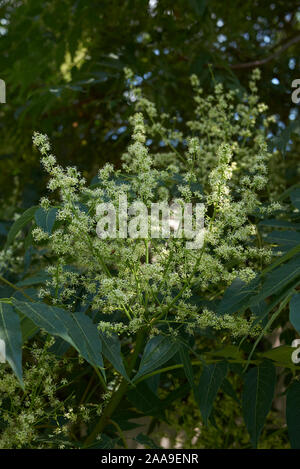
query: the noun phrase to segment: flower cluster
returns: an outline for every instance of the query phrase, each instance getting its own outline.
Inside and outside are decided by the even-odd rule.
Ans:
[[[84,422],[88,416],[89,410],[84,406],[78,410],[76,416],[72,411],[72,399],[64,401],[60,400],[58,396],[60,391],[69,384],[69,380],[61,376],[62,365],[67,375],[72,372],[73,364],[66,359],[61,361],[49,351],[55,339],[49,339],[42,345],[35,343],[31,347],[24,373],[25,393],[21,392],[17,377],[9,371],[7,366],[0,368],[0,383],[1,425],[0,448],[5,449],[10,448],[45,448],[43,439],[39,436],[42,428],[45,433],[45,439],[46,447],[51,447],[51,440],[54,447],[64,447],[64,440],[68,440],[71,425],[78,417]]]
[[[133,142],[123,156],[122,168],[116,171],[109,163],[100,170],[96,184],[88,186],[76,168],[61,168],[52,154],[49,142],[45,135],[35,133],[33,141],[42,154],[42,164],[50,176],[49,187],[51,191],[58,190],[59,197],[55,204],[58,208],[55,226],[51,234],[44,232],[38,227],[32,231],[37,243],[46,244],[53,257],[48,270],[52,278],[40,292],[41,296],[72,310],[90,310],[98,320],[100,330],[133,333],[146,326],[154,333],[165,325],[173,335],[179,326],[191,333],[195,327],[209,327],[236,336],[250,333],[252,318],[217,318],[209,306],[210,313],[203,307],[204,303],[217,301],[227,286],[238,276],[245,281],[253,279],[257,267],[270,260],[271,252],[262,246],[256,231],[257,213],[268,213],[277,208],[276,204],[266,206],[266,198],[263,190],[268,183],[268,166],[271,155],[267,151],[262,130],[254,126],[265,107],[257,103],[255,80],[257,71],[250,85],[252,93],[243,104],[239,104],[235,116],[233,102],[236,95],[232,92],[225,94],[221,85],[216,85],[215,96],[204,100],[197,79],[192,76],[192,82],[196,90],[196,120],[186,123],[193,135],[185,138],[180,132],[167,130],[166,126],[156,121],[158,113],[154,105],[142,97],[139,90],[135,90],[138,97],[136,104],[138,112],[131,118]],[[137,239],[125,238],[101,239],[96,236],[97,204],[110,201],[117,210],[121,193],[132,202],[140,201],[148,205],[162,200],[169,202],[176,196],[179,203],[200,202],[205,204],[205,235],[202,247],[195,250],[186,249],[184,239],[173,237],[166,239],[153,239],[143,232]],[[169,152],[152,153],[146,142],[146,134],[152,137],[156,135],[169,146]],[[42,205],[47,211],[50,207],[50,200],[43,198]],[[179,142],[186,149],[179,153]],[[265,117],[264,126],[270,121]],[[162,115],[165,122],[169,116]],[[145,122],[144,112],[149,121]]]

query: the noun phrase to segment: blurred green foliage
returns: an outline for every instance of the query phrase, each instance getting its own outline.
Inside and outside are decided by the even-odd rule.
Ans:
[[[257,65],[261,67],[263,77],[259,93],[270,108],[270,112],[277,114],[279,126],[274,128],[274,136],[289,122],[289,117],[297,118],[297,106],[291,102],[292,80],[298,78],[300,37],[300,9],[294,0],[267,2],[230,0],[225,2],[200,0],[138,0],[101,0],[33,0],[15,1],[1,0],[0,5],[0,35],[1,77],[7,84],[7,103],[0,108],[0,174],[1,196],[6,197],[16,183],[25,208],[35,203],[42,189],[40,168],[37,155],[33,151],[31,141],[33,131],[37,130],[48,134],[64,164],[76,164],[88,177],[95,174],[96,169],[104,161],[110,160],[117,163],[129,137],[127,122],[130,101],[123,72],[124,67],[131,67],[143,89],[143,93],[152,100],[164,111],[182,114],[183,121],[187,119],[192,99],[188,78],[192,72],[197,74],[205,91],[210,92],[214,81],[223,82],[227,87],[243,89],[247,83],[251,69]]]

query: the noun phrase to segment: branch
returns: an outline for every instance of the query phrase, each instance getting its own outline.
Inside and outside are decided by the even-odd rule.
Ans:
[[[113,394],[111,399],[105,409],[104,409],[100,419],[91,433],[86,439],[84,443],[84,447],[91,446],[96,439],[99,434],[101,434],[109,421],[111,416],[114,412],[123,398],[128,388],[129,384],[124,378],[117,391]],[[145,334],[145,330],[140,330],[137,337],[135,348],[131,357],[129,361],[128,370],[129,377],[132,372],[142,347],[144,342]]]
[[[296,43],[300,42],[300,35],[298,35],[293,38],[280,47],[278,50],[269,56],[263,59],[253,61],[244,63],[230,65],[228,66],[232,69],[252,68],[257,67],[263,65],[271,61],[281,54],[286,50]]]

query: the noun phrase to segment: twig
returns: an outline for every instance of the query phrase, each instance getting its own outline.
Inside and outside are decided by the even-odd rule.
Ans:
[[[24,296],[31,301],[34,301],[31,297],[24,292],[23,291],[23,290],[17,287],[6,279],[0,275],[0,281],[1,281],[9,286],[19,292]]]
[[[229,65],[230,69],[234,69],[253,68],[258,67],[267,63],[271,61],[281,54],[286,50],[296,43],[300,42],[300,35],[298,35],[288,41],[284,44],[275,52],[269,56],[262,59],[252,61],[243,63]]]

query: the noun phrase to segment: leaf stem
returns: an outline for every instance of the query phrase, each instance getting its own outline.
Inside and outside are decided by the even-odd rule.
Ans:
[[[90,446],[94,441],[98,434],[102,433],[104,429],[109,421],[111,416],[118,406],[127,390],[129,385],[127,381],[123,379],[117,391],[113,395],[111,399],[106,407],[103,412],[102,416],[90,435],[86,439],[84,443],[84,447]],[[136,345],[128,364],[128,375],[130,376],[133,370],[140,352],[144,343],[145,334],[145,330],[141,330],[137,336]]]
[[[111,419],[109,419],[109,422],[113,425],[114,425],[117,430],[122,441],[125,448],[126,449],[128,449],[128,446],[123,432],[121,428],[118,423]]]
[[[2,276],[0,274],[0,281],[1,281],[9,286],[15,290],[19,292],[24,296],[31,301],[34,301],[31,297],[24,292],[23,291],[21,288],[19,288],[10,282]]]

